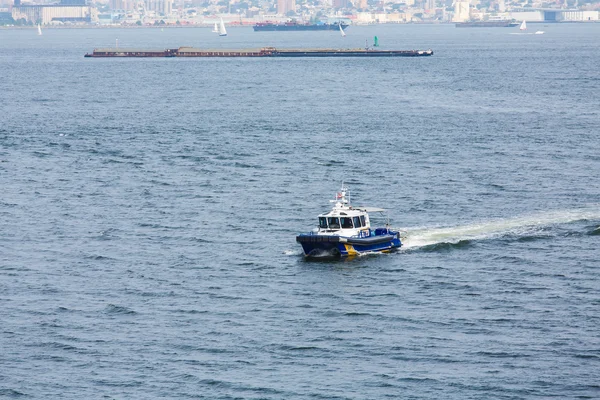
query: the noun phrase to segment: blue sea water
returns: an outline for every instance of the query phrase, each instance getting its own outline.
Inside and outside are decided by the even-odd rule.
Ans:
[[[599,196],[600,24],[550,24],[543,35],[514,35],[511,29],[456,29],[452,26],[351,26],[344,39],[336,32],[253,33],[250,28],[232,28],[224,39],[203,28],[139,29],[47,29],[38,37],[34,29],[0,31],[0,397],[50,399],[112,398],[291,399],[478,399],[599,398],[600,344],[600,201]],[[397,253],[336,261],[308,262],[303,257],[294,235],[312,229],[343,181],[350,187],[354,203],[388,208],[392,224],[406,232],[405,247]],[[383,49],[434,49],[434,57],[411,59],[83,59],[84,53],[102,47],[163,48],[185,45],[214,48],[283,47],[360,47],[377,35]]]

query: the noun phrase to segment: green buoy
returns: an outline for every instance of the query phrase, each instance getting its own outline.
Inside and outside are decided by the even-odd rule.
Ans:
[[[378,41],[378,37],[376,35],[374,38],[374,43],[373,47],[379,47]]]

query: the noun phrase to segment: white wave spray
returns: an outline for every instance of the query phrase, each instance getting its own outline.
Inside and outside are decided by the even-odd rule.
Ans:
[[[454,227],[418,228],[404,228],[400,230],[407,233],[403,235],[403,249],[412,249],[442,243],[457,243],[464,240],[484,240],[512,234],[522,236],[539,234],[546,228],[551,226],[570,223],[578,221],[589,220],[595,221],[600,220],[600,206],[591,208],[563,211],[554,211],[507,219],[492,220]]]

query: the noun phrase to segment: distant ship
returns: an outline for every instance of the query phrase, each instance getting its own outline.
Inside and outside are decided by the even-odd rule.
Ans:
[[[475,21],[459,23],[454,24],[457,27],[515,27],[520,25],[517,22],[508,20],[497,20],[495,21]]]
[[[341,22],[339,23],[324,23],[318,24],[304,23],[300,23],[296,21],[289,21],[291,22],[280,23],[266,22],[262,23],[258,23],[253,26],[254,31],[310,31],[333,30],[346,29],[349,25]]]

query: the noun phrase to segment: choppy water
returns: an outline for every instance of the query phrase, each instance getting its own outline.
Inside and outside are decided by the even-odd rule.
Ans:
[[[600,230],[598,111],[600,107],[600,25],[548,25],[545,35],[521,36],[502,29],[456,29],[451,26],[350,27],[346,39],[332,33],[252,33],[249,28],[232,29],[223,41],[205,29],[47,30],[39,38],[33,30],[0,30],[0,117],[0,397],[36,398],[377,399],[600,398],[600,281],[598,241]],[[405,248],[396,254],[362,257],[349,261],[306,262],[294,240],[296,233],[310,230],[343,180],[351,187],[355,203],[389,208],[393,224],[406,232]],[[384,48],[434,48],[434,57],[421,59],[165,59],[84,60],[83,53],[118,42],[121,47],[160,48],[183,45],[236,48],[264,46],[359,47],[376,34]]]

